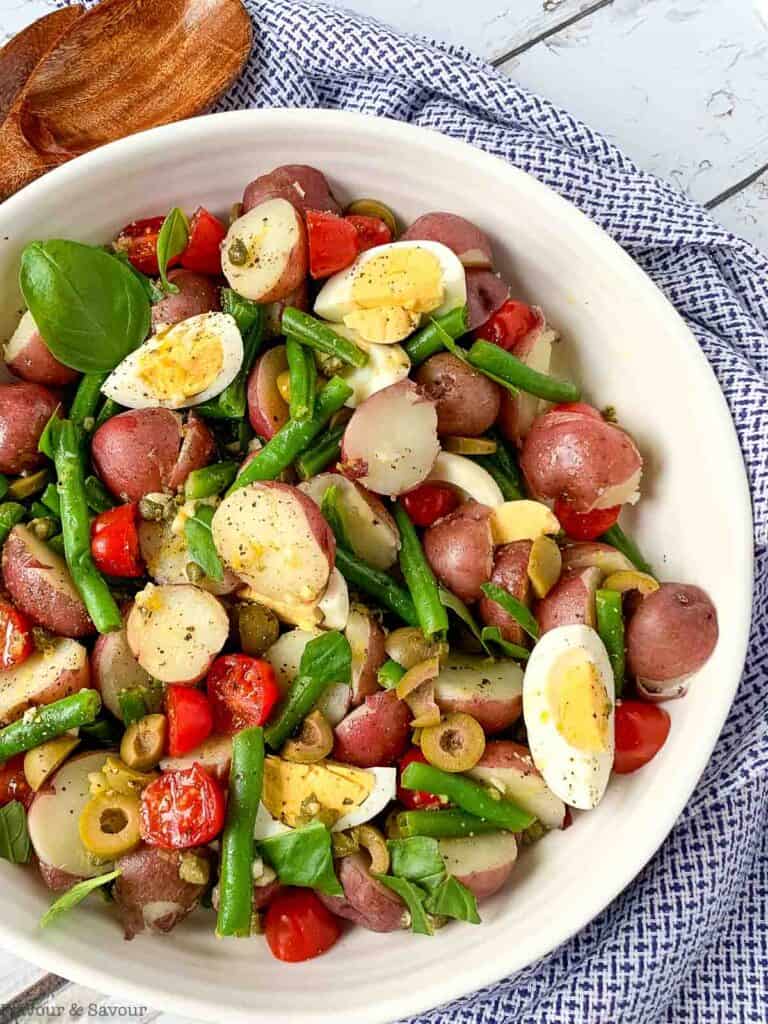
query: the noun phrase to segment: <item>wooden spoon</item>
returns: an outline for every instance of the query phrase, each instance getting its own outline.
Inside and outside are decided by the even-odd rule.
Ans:
[[[0,198],[5,198],[55,166],[103,144],[152,127],[189,117],[205,111],[235,81],[249,55],[252,37],[251,22],[240,0],[106,0],[74,21],[34,69],[0,129]]]

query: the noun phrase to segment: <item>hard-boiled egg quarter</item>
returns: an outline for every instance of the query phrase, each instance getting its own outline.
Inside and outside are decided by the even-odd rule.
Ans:
[[[235,319],[228,313],[210,312],[185,319],[167,328],[162,328],[124,359],[112,372],[102,387],[102,392],[121,405],[133,409],[156,407],[178,409],[197,405],[218,395],[232,382],[240,369],[244,356],[242,338]]]
[[[425,314],[439,316],[466,303],[466,284],[464,268],[455,254],[441,243],[429,241],[404,241],[374,247],[362,253],[351,266],[329,278],[321,289],[315,301],[315,313],[325,319],[355,329],[365,341],[388,344],[398,342],[409,336],[419,325]]]
[[[595,630],[583,625],[567,625],[547,631],[536,644],[526,666],[523,684],[523,711],[530,749],[535,765],[552,791],[569,805],[583,810],[595,807],[603,796],[612,770],[614,749],[614,677],[605,647]]]

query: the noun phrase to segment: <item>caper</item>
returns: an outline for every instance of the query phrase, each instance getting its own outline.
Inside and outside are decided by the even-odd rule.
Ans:
[[[139,502],[139,513],[141,518],[146,521],[153,521],[157,522],[161,521],[165,518],[168,508],[171,503],[170,496],[159,494],[145,495]]]
[[[185,570],[188,581],[194,584],[200,583],[204,579],[205,575],[204,570],[196,563],[191,561],[186,564]]]
[[[444,771],[453,772],[464,772],[474,767],[481,758],[485,749],[485,734],[479,723],[470,715],[463,713],[454,713],[447,716],[440,724],[422,729],[421,736],[421,749],[428,762]]]
[[[336,356],[316,351],[315,350],[314,354],[318,372],[324,376],[329,378],[340,372],[345,367],[343,361]]]
[[[28,525],[33,534],[39,539],[45,541],[51,538],[58,530],[58,524],[55,519],[47,517],[41,517],[30,520]]]
[[[394,240],[398,233],[396,219],[392,210],[385,204],[375,199],[365,198],[352,202],[346,209],[345,214],[374,217],[384,221],[391,233]]]
[[[123,761],[129,768],[144,771],[155,767],[161,759],[164,751],[167,725],[165,716],[161,714],[151,714],[143,717],[129,726],[124,733],[120,747],[120,754]]]
[[[232,612],[236,635],[241,650],[246,654],[256,657],[263,655],[276,641],[279,635],[279,622],[274,612],[262,605],[254,603],[238,603],[233,607]]]
[[[137,796],[112,792],[95,796],[84,806],[79,819],[79,833],[81,841],[88,851],[100,859],[111,860],[129,852],[140,843],[139,812],[140,802]]]
[[[231,263],[236,266],[244,266],[248,260],[248,251],[247,247],[241,238],[235,238],[230,244],[227,251],[228,258]]]
[[[185,882],[197,885],[207,885],[210,877],[210,862],[205,856],[190,850],[182,851],[179,866],[179,878]]]
[[[330,754],[334,744],[334,735],[330,725],[320,710],[315,710],[305,718],[298,736],[287,741],[282,748],[281,755],[284,759],[295,762],[305,764],[317,763]]]

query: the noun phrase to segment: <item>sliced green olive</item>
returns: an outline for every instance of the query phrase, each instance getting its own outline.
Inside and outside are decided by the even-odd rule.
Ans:
[[[22,500],[41,491],[46,486],[50,479],[50,474],[48,469],[42,469],[27,475],[19,476],[11,482],[8,488],[7,496],[15,500]]]
[[[452,713],[437,725],[422,729],[420,740],[421,749],[428,762],[444,771],[453,772],[464,772],[474,767],[481,758],[485,749],[485,734],[479,723],[470,715],[463,713]]]
[[[163,756],[165,745],[167,726],[166,717],[161,714],[151,714],[143,717],[129,726],[124,733],[120,747],[120,754],[123,762],[128,768],[143,772],[155,767]]]
[[[444,657],[448,652],[448,645],[440,641],[431,642],[426,639],[421,629],[414,627],[402,627],[392,631],[386,638],[385,647],[387,655],[407,670],[424,661],[433,657]]]
[[[152,771],[144,772],[135,770],[113,755],[108,755],[101,771],[89,774],[90,790],[94,795],[113,794],[132,796],[138,796],[145,787],[158,778],[158,774]]]
[[[320,710],[315,710],[305,718],[298,736],[285,742],[280,755],[287,760],[304,764],[311,764],[319,762],[330,754],[334,744],[334,735],[330,725]]]
[[[375,874],[387,874],[390,864],[390,854],[383,834],[374,826],[363,824],[351,830],[355,836],[359,845],[367,851],[371,859],[370,870]]]
[[[388,227],[392,235],[393,239],[397,237],[398,232],[396,219],[392,210],[385,204],[375,199],[364,198],[352,202],[346,209],[345,213],[355,215],[374,217],[381,219]]]
[[[354,834],[354,829],[348,832],[342,831],[336,831],[331,833],[333,856],[336,858],[341,858],[358,852],[359,848],[359,843]]]
[[[239,603],[234,606],[232,613],[240,649],[246,654],[256,657],[263,655],[276,641],[279,635],[279,620],[273,611],[258,603]]]
[[[23,769],[26,780],[32,790],[37,792],[45,782],[64,761],[80,742],[78,737],[64,735],[48,741],[26,752],[24,756]]]
[[[79,833],[81,841],[88,851],[100,859],[111,860],[129,852],[140,843],[139,811],[140,802],[137,796],[112,792],[93,797],[84,807],[79,817]]]

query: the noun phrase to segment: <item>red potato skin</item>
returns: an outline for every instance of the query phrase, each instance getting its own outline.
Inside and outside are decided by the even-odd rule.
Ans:
[[[658,590],[646,596],[629,620],[626,637],[628,669],[637,680],[653,685],[655,699],[668,699],[679,695],[677,684],[702,667],[711,655],[717,643],[719,630],[716,610],[709,596],[699,587],[677,583],[662,583]]]
[[[266,332],[269,337],[278,337],[282,335],[282,316],[285,308],[290,307],[309,312],[310,306],[309,288],[305,277],[300,283],[295,290],[283,298],[268,305],[267,315]]]
[[[433,355],[419,367],[414,377],[427,397],[435,401],[438,421],[438,434],[443,435],[479,436],[491,427],[497,418],[500,406],[500,387],[449,352]]]
[[[440,580],[464,602],[473,602],[482,596],[481,586],[490,579],[493,568],[493,539],[489,520],[491,511],[488,507],[470,500],[448,515],[438,520],[424,532],[423,539],[424,552],[431,567]]]
[[[190,317],[209,312],[220,310],[220,294],[219,289],[211,278],[206,275],[193,271],[180,268],[175,268],[168,273],[168,280],[179,288],[179,293],[169,293],[152,307],[152,326],[155,330],[160,324],[172,325]]]
[[[175,909],[169,911],[152,923],[151,931],[167,933],[196,907],[205,886],[183,881],[179,876],[182,851],[143,846],[118,859],[115,866],[122,871],[114,886],[114,900],[122,922],[126,939],[130,939],[150,927],[144,916],[144,908],[155,902],[167,902],[175,904]],[[207,856],[207,850],[199,849],[195,853]]]
[[[596,620],[595,611],[595,593],[600,584],[603,573],[598,569],[594,567],[563,574],[560,579],[545,597],[537,603],[536,616],[542,634],[561,625],[583,624],[594,628]]]
[[[356,853],[343,857],[337,864],[338,878],[344,890],[344,896],[332,896],[318,893],[319,898],[330,911],[336,915],[375,932],[389,932],[402,929],[405,925],[406,908],[400,897],[385,886],[371,875],[364,855]]]
[[[2,569],[4,583],[15,605],[37,624],[60,636],[79,638],[94,634],[95,628],[88,613],[73,584],[70,591],[60,590],[54,587],[45,573],[46,568],[64,564],[63,560],[53,552],[49,552],[49,561],[44,564],[27,544],[28,531],[26,527],[16,526],[11,531],[2,550]]]
[[[23,713],[30,707],[36,707],[52,703],[78,692],[91,685],[89,664],[87,658],[82,668],[78,670],[72,670],[61,673],[53,683],[42,691],[38,691],[27,700],[13,708],[6,716],[0,716],[0,726],[4,726],[22,717]]]
[[[81,376],[78,371],[64,365],[55,358],[48,348],[39,332],[35,330],[27,339],[23,346],[7,364],[9,370],[24,381],[54,388],[64,387],[76,381]]]
[[[426,240],[440,243],[451,249],[465,266],[489,269],[494,265],[491,244],[486,234],[472,222],[461,216],[447,212],[438,211],[421,215],[405,232],[399,240]]]
[[[469,268],[465,272],[466,282],[469,330],[473,330],[481,326],[509,299],[509,285],[498,276],[489,270]]]
[[[258,358],[249,375],[247,389],[247,399],[249,420],[254,431],[269,441],[287,421],[289,417],[289,407],[278,391],[276,382],[279,375],[288,369],[285,347],[281,345],[270,349]]]
[[[633,569],[632,563],[615,548],[611,545],[596,541],[569,542],[561,551],[562,557],[562,568],[563,572],[573,569],[581,569],[593,566],[601,568],[600,563],[601,558],[609,558],[624,559],[626,563],[625,569]]]
[[[83,880],[79,876],[73,875],[41,860],[37,859],[37,864],[40,875],[47,888],[54,893],[62,893],[66,891],[78,882]]]
[[[528,566],[532,544],[531,540],[520,540],[500,546],[496,551],[490,582],[503,588],[524,604],[530,605],[531,591],[528,573]],[[504,639],[511,643],[526,645],[526,635],[515,619],[496,602],[483,595],[478,604],[478,615],[486,626],[498,626]]]
[[[266,174],[259,176],[247,185],[243,194],[242,206],[244,214],[257,205],[271,198],[282,198],[292,203],[302,215],[309,209],[340,213],[341,208],[331,192],[329,184],[323,173],[310,165],[283,165]]]
[[[169,477],[167,486],[173,490],[182,487],[190,473],[194,470],[206,466],[216,457],[216,445],[213,435],[203,419],[193,412],[189,412],[186,423],[182,425],[182,442],[178,457]]]
[[[642,466],[642,459],[631,437],[620,428],[586,412],[553,409],[536,418],[523,443],[520,456],[520,466],[532,495],[539,500],[567,499],[578,514],[592,511],[608,488],[627,482]]]
[[[411,715],[406,703],[398,699],[394,691],[380,691],[366,698],[365,702],[345,717],[335,728],[334,759],[362,768],[391,765],[404,753],[409,741],[409,727]]]
[[[37,448],[40,437],[46,424],[56,409],[59,403],[55,395],[42,385],[28,382],[0,384],[0,473],[12,475],[38,467],[45,462],[45,457]]]
[[[497,867],[464,875],[456,875],[457,880],[468,888],[475,896],[478,902],[485,900],[496,893],[504,886],[511,874],[515,865],[516,861],[510,861]]]
[[[463,713],[471,715],[481,726],[487,735],[493,735],[502,732],[519,720],[522,713],[522,694],[504,700],[498,699],[486,699],[484,695],[473,694],[465,697],[457,696],[448,696],[438,691],[435,698],[442,714]]]
[[[377,680],[377,671],[387,659],[385,647],[386,636],[378,620],[370,614],[368,618],[369,623],[368,654],[362,669],[357,675],[353,672],[351,695],[351,703],[353,707],[358,707],[370,696],[376,693],[381,689]]]
[[[522,429],[519,417],[520,405],[520,395],[513,393],[506,389],[501,389],[500,409],[497,421],[498,428],[506,440],[516,444],[522,439]],[[515,343],[509,350],[511,354],[525,363],[532,351],[541,333],[545,330],[546,324],[542,310],[537,307],[532,307],[537,316],[537,323],[535,327]]]

